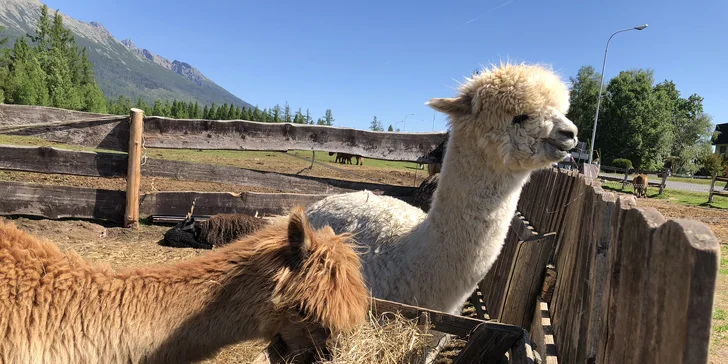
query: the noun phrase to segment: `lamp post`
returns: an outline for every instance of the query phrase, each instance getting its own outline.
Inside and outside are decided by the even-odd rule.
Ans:
[[[619,33],[634,30],[643,30],[649,26],[646,24],[638,26],[632,28],[620,30],[612,34],[609,38],[606,45],[600,82],[600,87],[599,92],[596,113],[593,128],[590,148],[589,155],[588,164],[591,164],[593,159],[593,153],[595,141],[597,125],[603,85],[605,67],[606,63],[609,44],[613,36]]]
[[[395,123],[395,128],[397,124],[401,122],[403,123],[403,131],[406,132],[406,119],[408,116],[412,116],[416,115],[412,113],[405,115],[404,119]]]

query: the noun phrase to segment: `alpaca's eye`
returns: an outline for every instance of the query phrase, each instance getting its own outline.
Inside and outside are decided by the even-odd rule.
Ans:
[[[527,114],[524,114],[516,116],[512,119],[513,124],[520,124],[525,121],[529,119],[529,117]]]

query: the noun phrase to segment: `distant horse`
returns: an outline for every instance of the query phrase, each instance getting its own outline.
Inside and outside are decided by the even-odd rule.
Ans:
[[[332,156],[336,154],[335,162],[337,163],[346,164],[352,164],[352,158],[355,158],[357,162],[356,164],[359,165],[363,165],[363,160],[364,158],[358,155],[351,154],[347,153],[341,153],[329,152],[329,155]]]

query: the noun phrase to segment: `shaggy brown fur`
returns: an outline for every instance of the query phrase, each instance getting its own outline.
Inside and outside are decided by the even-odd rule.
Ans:
[[[302,209],[298,208],[289,217],[222,248],[189,260],[163,266],[132,269],[115,274],[107,267],[92,266],[73,253],[64,254],[52,243],[35,238],[8,223],[0,222],[0,338],[0,363],[186,363],[211,357],[224,346],[250,339],[280,337],[292,352],[323,342],[330,333],[349,331],[366,319],[369,295],[360,273],[361,263],[347,235],[336,235],[329,226],[313,231]]]
[[[647,197],[648,176],[644,174],[638,174],[633,180],[633,191],[637,197]]]
[[[423,211],[428,212],[431,204],[432,197],[437,187],[439,179],[440,174],[438,173],[429,176],[421,183],[417,190],[413,193],[412,202],[413,205],[422,209]]]
[[[164,239],[160,244],[165,246],[178,247],[188,247],[202,249],[212,249],[214,246],[219,247],[227,244],[237,239],[248,235],[255,232],[268,225],[268,221],[260,218],[244,214],[219,214],[211,217],[205,221],[195,221],[193,217],[188,217],[165,233]]]

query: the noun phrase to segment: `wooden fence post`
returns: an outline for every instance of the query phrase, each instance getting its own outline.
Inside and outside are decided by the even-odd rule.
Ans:
[[[713,173],[710,187],[709,194],[708,203],[712,203],[713,201],[713,193],[715,185],[717,178],[717,173]]]
[[[126,198],[125,221],[125,227],[139,228],[139,200],[140,178],[142,147],[143,121],[144,111],[136,108],[132,108],[131,112],[129,136],[128,161]]]
[[[625,170],[625,174],[624,179],[622,183],[622,188],[623,190],[625,186],[631,182],[628,182],[629,174],[629,167],[626,167]]]
[[[662,181],[661,182],[659,190],[659,194],[662,194],[666,186],[666,182],[668,175],[668,170],[666,167],[663,171]]]

